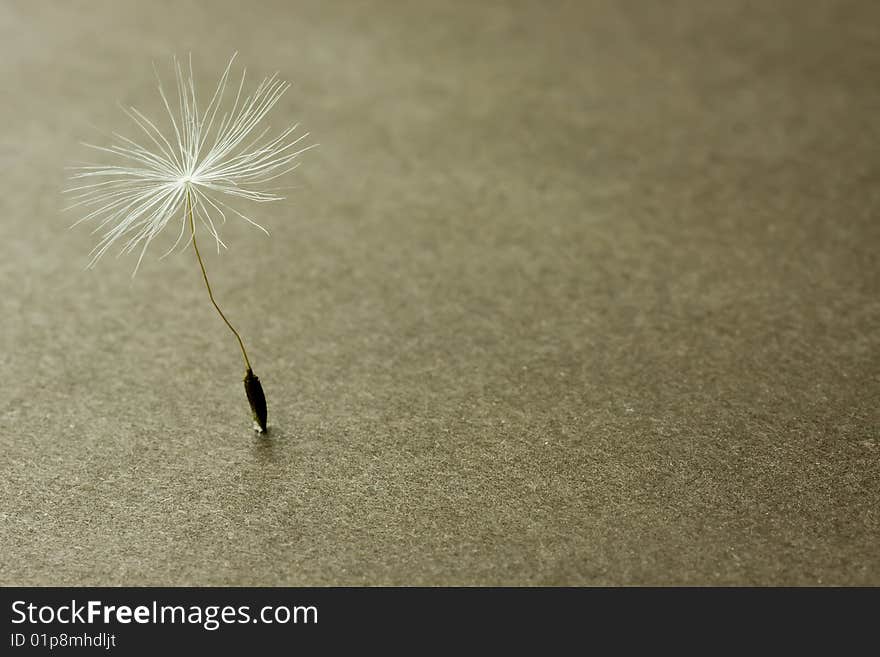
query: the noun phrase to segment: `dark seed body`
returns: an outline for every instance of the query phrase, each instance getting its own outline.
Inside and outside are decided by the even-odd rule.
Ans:
[[[254,419],[258,424],[262,433],[267,433],[267,408],[266,401],[263,390],[258,377],[248,367],[244,381],[244,385],[247,397],[253,413]]]

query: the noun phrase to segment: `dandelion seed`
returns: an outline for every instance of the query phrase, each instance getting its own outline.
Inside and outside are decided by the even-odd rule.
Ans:
[[[67,210],[79,209],[84,215],[75,223],[96,222],[95,233],[104,232],[91,253],[87,267],[92,268],[110,250],[118,246],[120,254],[139,252],[132,276],[136,274],[151,243],[170,224],[179,220],[180,226],[176,241],[160,258],[173,252],[190,233],[183,250],[192,243],[212,305],[237,339],[245,362],[245,390],[257,425],[266,433],[266,402],[259,379],[253,373],[242,338],[216,303],[198,246],[197,224],[213,238],[218,252],[226,246],[217,228],[230,217],[238,218],[269,235],[267,230],[236,207],[241,200],[262,203],[283,200],[267,184],[295,170],[299,156],[318,144],[304,145],[309,133],[296,136],[298,123],[267,139],[268,129],[259,126],[290,86],[275,74],[262,80],[251,93],[246,93],[246,68],[238,81],[230,83],[231,72],[237,53],[230,58],[207,105],[202,110],[197,97],[191,56],[185,68],[175,57],[173,61],[176,94],[167,94],[157,71],[158,92],[168,124],[163,132],[158,123],[134,107],[121,107],[140,131],[137,139],[113,133],[114,140],[109,146],[83,144],[105,156],[112,156],[113,163],[71,167],[73,185],[64,191],[72,197]]]

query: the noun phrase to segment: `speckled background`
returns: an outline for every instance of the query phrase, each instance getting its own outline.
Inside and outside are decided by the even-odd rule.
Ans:
[[[0,372],[0,584],[322,585],[327,584],[880,584],[880,356],[880,4],[868,1],[668,1],[494,2],[4,2],[0,3]],[[102,139],[96,128],[132,132],[116,101],[159,112],[151,63],[167,74],[170,55],[192,52],[199,79],[209,88],[233,49],[255,75],[277,71],[295,84],[271,116],[274,127],[300,120],[322,146],[304,157],[288,202],[257,208],[273,239],[237,222],[226,224],[227,253],[206,257],[217,297],[245,337],[269,398],[270,438],[252,433],[236,345],[208,302],[192,250],[159,262],[155,250],[132,282],[133,260],[108,258],[93,271],[82,270],[95,238],[62,213],[65,166],[86,155],[78,141]]]

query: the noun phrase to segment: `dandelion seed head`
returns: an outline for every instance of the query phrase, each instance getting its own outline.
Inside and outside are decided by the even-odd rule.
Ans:
[[[218,251],[226,246],[217,231],[229,214],[269,234],[267,230],[238,209],[241,202],[261,203],[282,200],[267,184],[290,173],[298,166],[298,157],[318,144],[304,145],[309,133],[297,134],[298,123],[271,137],[262,123],[290,86],[275,74],[263,79],[250,93],[246,90],[246,68],[236,82],[230,76],[237,53],[230,58],[207,105],[201,106],[196,90],[191,57],[186,66],[174,57],[175,92],[167,93],[157,70],[157,89],[164,117],[161,122],[133,107],[121,107],[140,132],[134,138],[115,133],[110,145],[83,144],[113,161],[72,167],[72,186],[64,190],[73,200],[66,210],[78,209],[84,214],[74,225],[93,221],[102,237],[90,254],[89,268],[111,249],[121,245],[119,255],[140,250],[134,277],[150,244],[172,221],[181,223],[176,242],[162,257],[174,251],[184,239],[188,209],[193,213],[193,219],[214,238]]]

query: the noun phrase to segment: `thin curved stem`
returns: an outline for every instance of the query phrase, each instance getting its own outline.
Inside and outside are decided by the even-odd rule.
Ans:
[[[238,331],[234,328],[216,302],[211,288],[204,264],[199,251],[196,238],[193,208],[189,189],[187,189],[186,196],[186,211],[188,215],[193,246],[198,260],[206,287],[211,301],[216,310],[231,331],[235,336],[239,344],[246,365],[247,371],[251,371],[251,366],[243,341]]]

